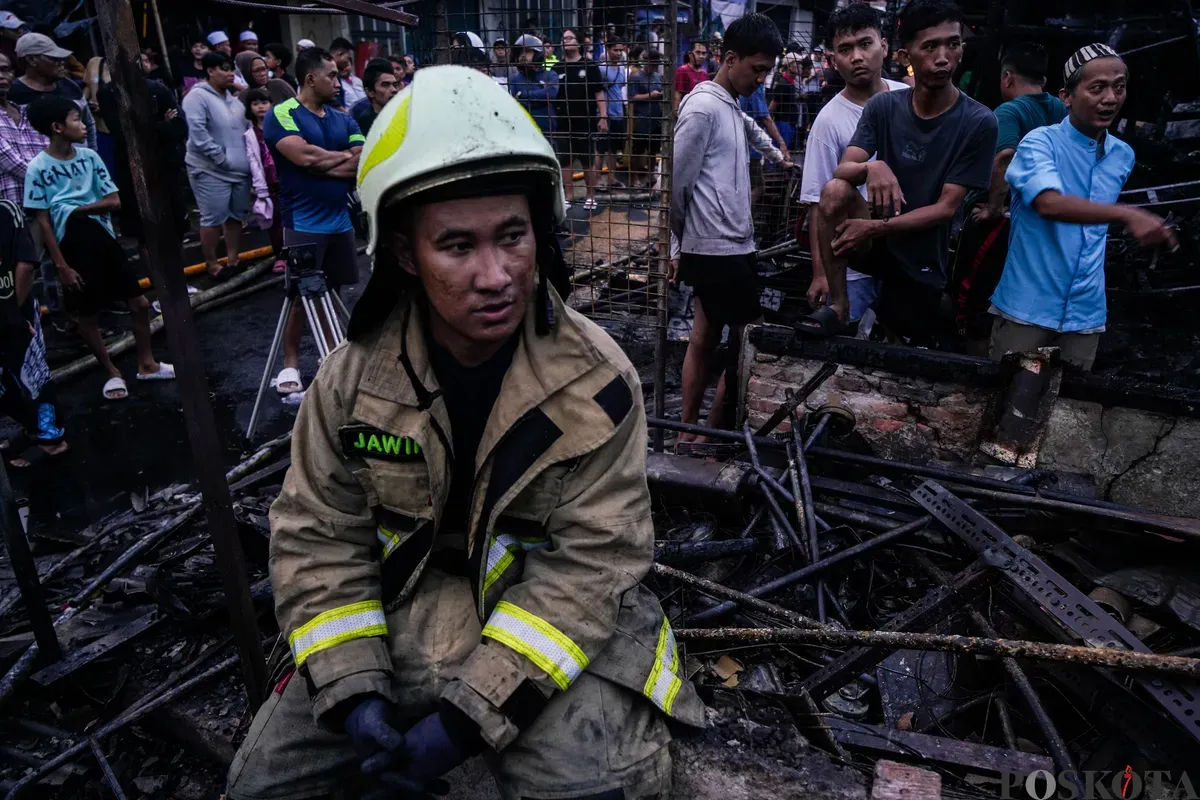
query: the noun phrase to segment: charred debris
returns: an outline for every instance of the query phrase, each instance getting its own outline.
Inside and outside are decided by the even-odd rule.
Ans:
[[[756,430],[715,431],[652,418],[651,430],[703,433],[708,441],[648,455],[656,512],[656,563],[649,578],[672,620],[686,671],[713,708],[708,765],[755,763],[778,776],[820,761],[882,780],[907,766],[940,786],[920,796],[1020,797],[1023,776],[1043,769],[1084,792],[1087,774],[1164,771],[1177,785],[1200,752],[1200,639],[1200,523],[1063,492],[1045,470],[907,463],[875,457],[857,433],[855,415],[833,406],[805,413],[804,400],[838,369],[829,362]],[[264,446],[228,474],[258,618],[230,621],[221,598],[222,584],[197,492],[183,485],[132,498],[130,507],[58,542],[35,540],[34,559],[62,658],[42,658],[34,624],[9,571],[0,594],[0,784],[6,797],[213,797],[251,714],[239,676],[233,626],[256,625],[274,677],[286,663],[287,649],[277,638],[266,571],[267,513],[288,464],[287,436]]]

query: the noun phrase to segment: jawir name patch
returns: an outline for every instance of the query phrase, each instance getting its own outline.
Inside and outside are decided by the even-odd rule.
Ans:
[[[339,437],[346,456],[357,456],[387,461],[401,462],[422,460],[421,450],[416,440],[410,437],[397,436],[367,425],[350,425],[339,428]]]

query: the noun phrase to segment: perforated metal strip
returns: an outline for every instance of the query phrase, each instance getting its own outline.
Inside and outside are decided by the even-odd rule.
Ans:
[[[1094,647],[1108,647],[1150,653],[1150,649],[1082,592],[1036,556],[1018,544],[995,524],[936,482],[927,481],[911,493],[912,497],[932,515],[979,553],[1056,622]],[[1166,678],[1138,678],[1138,683],[1194,738],[1200,741],[1200,685],[1174,683]]]

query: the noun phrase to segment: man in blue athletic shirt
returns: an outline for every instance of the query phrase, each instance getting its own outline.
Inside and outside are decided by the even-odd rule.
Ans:
[[[319,48],[308,48],[296,57],[296,76],[300,86],[299,96],[274,107],[264,122],[263,131],[278,169],[283,218],[285,248],[311,244],[316,246],[316,260],[332,289],[358,282],[356,242],[348,206],[348,193],[352,191],[365,138],[352,117],[331,107],[338,90],[338,71],[331,54]],[[292,309],[283,340],[284,368],[275,384],[280,395],[303,391],[298,367],[299,347],[305,320],[299,304]]]

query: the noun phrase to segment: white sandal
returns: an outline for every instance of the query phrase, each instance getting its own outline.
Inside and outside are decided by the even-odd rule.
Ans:
[[[102,396],[105,400],[112,401],[116,401],[123,400],[128,398],[128,388],[125,380],[121,377],[111,377],[104,385],[102,392]],[[110,393],[122,392],[120,394],[110,394]]]
[[[275,380],[275,387],[279,395],[288,395],[303,391],[304,389],[301,376],[297,368],[285,367],[279,374]],[[284,388],[290,385],[296,388]]]
[[[159,381],[176,380],[176,375],[175,370],[172,364],[163,362],[159,362],[159,370],[152,373],[138,373],[136,377],[137,381]]]

